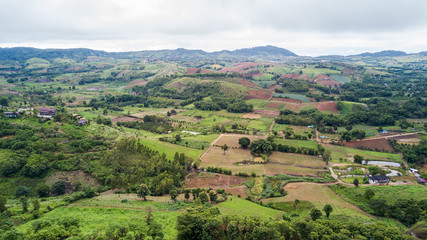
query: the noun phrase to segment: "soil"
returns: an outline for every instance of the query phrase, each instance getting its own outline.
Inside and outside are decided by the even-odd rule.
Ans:
[[[125,122],[134,121],[138,121],[142,122],[142,120],[138,118],[134,117],[124,116],[119,116],[121,117],[117,117],[113,119],[112,120],[112,121],[115,125],[118,122]]]
[[[280,115],[280,111],[278,110],[266,110],[256,109],[252,112],[259,114],[266,115],[268,117],[276,117]]]
[[[316,108],[320,111],[325,111],[334,113],[338,113],[339,112],[336,106],[335,102],[321,102],[317,104]]]
[[[262,117],[260,114],[256,114],[248,113],[246,114],[245,114],[241,117],[243,118],[254,119],[258,119]]]
[[[211,188],[215,189],[220,188],[230,188],[230,187],[242,184],[248,180],[248,179],[242,177],[225,175],[223,174],[218,174],[202,173],[202,174],[207,176],[205,177],[201,177],[201,176],[194,173],[189,175],[188,176],[184,185],[187,188],[195,188],[200,187],[207,188]]]
[[[370,149],[373,150],[378,149],[383,151],[394,152],[394,150],[387,139],[374,139],[370,140],[368,139],[366,140],[356,141],[348,142],[344,144],[345,147],[358,148],[362,147],[366,149]]]

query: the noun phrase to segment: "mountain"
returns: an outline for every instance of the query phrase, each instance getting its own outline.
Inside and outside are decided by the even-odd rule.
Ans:
[[[0,48],[0,60],[24,61],[33,58],[42,58],[47,60],[51,60],[57,58],[68,58],[81,60],[85,59],[90,56],[105,57],[109,56],[109,52],[87,49],[83,48],[69,49],[41,49],[26,47],[15,47],[13,48]]]
[[[24,47],[6,48],[0,48],[0,60],[24,61],[31,58],[42,58],[47,60],[51,60],[57,58],[68,58],[82,60],[90,56],[120,58],[150,58],[164,60],[183,60],[194,61],[208,59],[249,59],[272,60],[279,60],[291,57],[296,57],[297,55],[289,50],[272,46],[260,46],[262,47],[247,48],[230,51],[226,50],[214,52],[206,52],[202,50],[192,50],[181,48],[173,50],[151,50],[128,52],[108,52],[81,48],[73,49],[41,49]]]
[[[361,54],[355,55],[348,56],[351,57],[387,57],[395,57],[409,55],[405,52],[401,51],[390,50],[386,50],[384,51],[376,52],[372,53],[366,52]]]

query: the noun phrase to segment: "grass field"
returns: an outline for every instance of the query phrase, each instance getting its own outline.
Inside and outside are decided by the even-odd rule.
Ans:
[[[351,80],[347,77],[338,75],[331,75],[331,76],[334,80],[343,84],[345,83],[349,83],[350,81]]]
[[[205,151],[192,148],[182,146],[166,142],[164,142],[152,139],[144,138],[140,138],[141,143],[144,145],[161,153],[165,153],[167,158],[173,160],[175,153],[175,152],[182,153],[196,160],[198,157],[200,155]]]
[[[357,207],[347,202],[342,199],[331,190],[328,186],[312,183],[302,182],[304,183],[289,183],[284,187],[288,194],[284,197],[274,198],[264,200],[265,202],[274,201],[272,202],[293,201],[296,199],[309,201],[313,203],[317,208],[322,209],[325,204],[331,204],[335,210],[331,214],[331,216],[336,215],[347,215],[353,217],[357,217],[365,219],[369,219],[371,217]]]
[[[273,152],[269,157],[269,162],[295,166],[302,167],[315,168],[319,168],[321,169],[326,166],[324,161],[320,157],[291,153]]]
[[[294,94],[284,93],[275,93],[274,92],[273,97],[284,98],[289,98],[299,100],[307,103],[310,102],[310,99],[307,97],[303,95]]]
[[[356,154],[363,156],[368,159],[385,160],[397,162],[401,162],[401,156],[398,154],[379,152],[371,151],[367,151],[363,150],[344,147],[329,144],[324,146],[327,149],[331,151],[332,159],[333,161],[337,161],[341,158],[345,159],[346,158],[351,158]]]
[[[291,146],[298,147],[312,148],[317,149],[317,142],[309,140],[301,140],[283,139],[277,139],[277,138],[273,141],[277,144],[282,144]]]
[[[236,215],[252,217],[259,217],[266,220],[270,218],[274,218],[279,217],[283,214],[283,212],[269,208],[261,206],[255,203],[233,196],[230,196],[227,201],[220,203],[215,206],[219,209],[222,214],[227,215]]]

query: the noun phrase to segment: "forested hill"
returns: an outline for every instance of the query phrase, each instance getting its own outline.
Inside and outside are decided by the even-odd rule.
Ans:
[[[24,61],[33,58],[40,58],[50,60],[57,58],[69,58],[78,60],[82,60],[92,56],[97,57],[128,58],[149,58],[163,60],[186,60],[219,59],[253,59],[274,60],[278,60],[290,57],[296,57],[296,54],[288,50],[272,46],[263,46],[261,47],[247,48],[230,51],[226,50],[214,52],[207,52],[200,50],[192,50],[180,48],[173,50],[152,50],[128,52],[108,52],[81,48],[73,49],[42,49],[22,47],[10,48],[0,48],[0,60]]]

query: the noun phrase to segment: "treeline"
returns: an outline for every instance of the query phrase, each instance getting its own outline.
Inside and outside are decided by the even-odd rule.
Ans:
[[[129,138],[117,142],[115,149],[104,156],[100,161],[95,173],[100,181],[106,185],[116,188],[129,188],[131,192],[136,191],[138,186],[142,183],[147,185],[153,195],[160,195],[169,193],[170,190],[181,187],[184,179],[191,167],[192,159],[183,154],[176,153],[173,161],[167,159],[165,153],[161,154],[145,146],[138,140],[134,138]]]
[[[368,102],[368,108],[361,106],[353,106],[353,111],[345,115],[337,115],[321,113],[318,109],[303,110],[298,113],[293,112],[289,110],[282,110],[280,115],[275,121],[280,124],[303,125],[334,126],[338,127],[362,123],[376,126],[390,125],[394,125],[397,120],[408,118],[424,118],[427,114],[427,101],[420,99],[414,99],[402,104],[383,99],[373,99]]]
[[[253,110],[253,105],[247,104],[243,101],[243,99],[220,96],[213,96],[215,97],[211,97],[212,101],[203,101],[195,102],[194,105],[197,109],[208,111],[217,111],[223,109],[227,109],[228,112],[239,113],[252,112]]]
[[[314,220],[275,220],[271,219],[266,221],[256,217],[251,217],[228,215],[221,215],[220,211],[216,208],[200,208],[187,209],[177,220],[178,240],[203,240],[214,239],[218,240],[232,239],[236,240],[245,239],[259,240],[264,239],[354,239],[369,239],[380,240],[384,239],[399,240],[409,239],[400,232],[400,231],[384,223],[378,222],[367,224],[361,222],[349,220],[345,221],[339,220],[320,219]]]
[[[400,144],[394,139],[389,139],[389,141],[394,150],[403,154],[403,159],[407,162],[411,164],[417,164],[417,165],[421,164],[426,164],[427,158],[427,143],[424,139],[418,144]]]
[[[118,127],[119,126],[123,126],[129,128],[139,129],[147,131],[161,134],[173,130],[173,126],[169,123],[167,119],[153,115],[147,115],[143,117],[143,122],[136,121],[122,122],[117,122]]]

